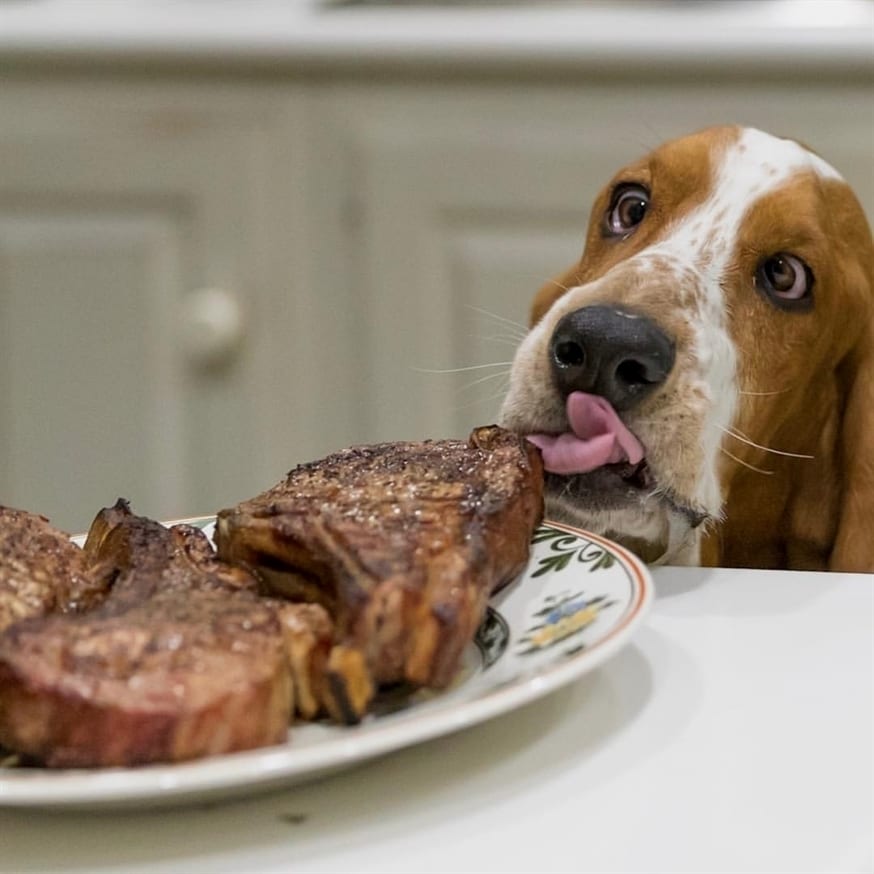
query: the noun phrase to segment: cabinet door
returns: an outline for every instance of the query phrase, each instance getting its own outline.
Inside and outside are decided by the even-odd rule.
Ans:
[[[99,508],[124,495],[139,511],[163,518],[210,512],[264,484],[254,472],[259,455],[256,401],[249,390],[258,384],[258,344],[251,335],[256,296],[264,290],[264,126],[256,101],[218,100],[215,95],[70,85],[5,87],[0,99],[0,416],[0,502],[42,512],[69,530],[83,530]],[[203,289],[219,289],[219,296],[199,295]]]
[[[579,258],[593,197],[621,166],[665,140],[716,123],[744,123],[807,141],[845,174],[869,209],[874,203],[874,183],[870,168],[874,111],[867,89],[799,81],[790,88],[775,84],[636,83],[629,81],[615,85],[455,87],[451,85],[340,89],[322,104],[316,161],[323,164],[323,191],[337,184],[349,216],[345,240],[338,244],[323,235],[321,245],[353,255],[347,277],[334,281],[354,289],[355,323],[348,331],[368,350],[357,378],[362,387],[357,415],[368,440],[462,434],[474,425],[494,421],[503,395],[507,367],[536,289]]]

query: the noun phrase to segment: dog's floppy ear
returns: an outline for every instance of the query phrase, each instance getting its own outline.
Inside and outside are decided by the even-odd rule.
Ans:
[[[869,276],[868,311],[868,322],[846,362],[847,399],[843,417],[841,439],[842,495],[837,533],[830,560],[830,569],[836,571],[874,573],[874,288],[870,287],[872,281]]]
[[[546,313],[555,301],[572,288],[580,284],[579,274],[581,266],[577,263],[561,274],[547,281],[536,294],[529,313],[529,326],[533,327]]]

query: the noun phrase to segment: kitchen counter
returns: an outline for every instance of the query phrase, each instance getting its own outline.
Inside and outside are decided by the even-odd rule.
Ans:
[[[98,63],[220,65],[221,69],[324,69],[348,63],[373,69],[400,65],[448,72],[558,72],[590,68],[620,74],[657,65],[662,72],[705,65],[711,70],[730,66],[738,74],[785,70],[788,62],[842,74],[874,70],[874,4],[865,0],[832,0],[828,4],[806,0],[754,0],[743,2],[598,2],[465,5],[342,4],[312,0],[253,0],[247,3],[194,0],[122,0],[102,3],[77,0],[20,0],[0,4],[0,54],[7,63]]]
[[[818,872],[863,874],[874,867],[872,724],[874,709],[874,576],[664,568],[655,570],[656,600],[642,627],[622,651],[584,678],[540,701],[476,727],[409,748],[317,782],[249,799],[156,812],[69,813],[0,809],[0,872],[87,872],[91,874],[215,874],[222,872],[447,872],[713,872]]]

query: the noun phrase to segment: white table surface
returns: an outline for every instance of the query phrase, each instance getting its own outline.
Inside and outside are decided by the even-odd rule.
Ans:
[[[151,813],[98,814],[0,810],[0,872],[320,872],[784,872],[871,872],[874,861],[874,576],[662,569],[655,572],[658,597],[642,629],[616,657],[576,683],[520,711],[313,783],[240,801]]]

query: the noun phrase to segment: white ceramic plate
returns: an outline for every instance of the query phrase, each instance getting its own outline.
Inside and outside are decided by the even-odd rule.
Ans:
[[[121,769],[52,771],[43,769],[0,766],[0,806],[92,808],[145,807],[242,795],[270,786],[291,785],[415,743],[463,729],[536,700],[598,666],[628,642],[652,598],[652,581],[644,565],[628,551],[600,537],[555,523],[547,523],[534,534],[530,563],[519,579],[492,598],[490,609],[455,683],[446,691],[379,700],[375,712],[354,728],[319,723],[292,725],[287,744],[182,764]],[[212,533],[213,519],[194,520],[208,535]]]

